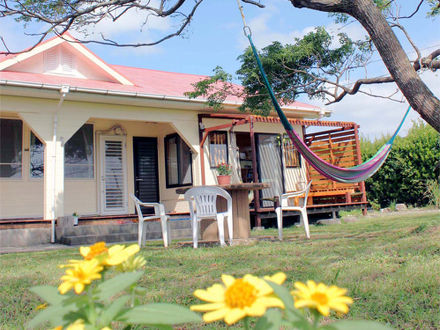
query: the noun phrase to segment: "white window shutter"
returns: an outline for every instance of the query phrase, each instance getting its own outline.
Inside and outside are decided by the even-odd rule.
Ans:
[[[73,73],[75,69],[75,63],[73,54],[65,50],[63,50],[62,53],[62,71],[66,73]]]
[[[45,72],[56,71],[58,67],[59,63],[59,54],[58,49],[50,49],[44,53],[44,62]]]

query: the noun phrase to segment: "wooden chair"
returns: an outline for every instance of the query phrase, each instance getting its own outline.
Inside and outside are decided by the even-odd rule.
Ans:
[[[226,245],[224,237],[224,217],[227,216],[228,226],[228,231],[230,243],[232,246],[233,230],[232,207],[232,199],[228,192],[221,188],[209,186],[201,186],[189,189],[183,197],[188,201],[190,210],[193,235],[193,244],[194,248],[198,248],[199,222],[203,219],[217,219],[220,244],[223,246]],[[218,213],[216,204],[218,195],[225,198],[227,202],[227,211],[225,212]]]
[[[169,226],[168,217],[165,213],[164,205],[160,203],[149,202],[145,203],[139,200],[134,194],[130,194],[130,196],[134,201],[139,220],[138,225],[138,241],[139,247],[145,246],[146,235],[145,226],[145,221],[156,219],[160,219],[164,246],[168,247],[171,242],[170,237],[170,230]],[[154,215],[148,216],[143,216],[141,206],[154,208]]]
[[[309,225],[308,222],[307,210],[306,209],[308,196],[310,188],[312,181],[310,181],[304,190],[282,194],[280,197],[280,205],[275,210],[277,216],[277,220],[279,240],[282,240],[283,216],[282,211],[300,211],[300,224],[305,226],[304,227],[307,239],[310,239]],[[289,205],[289,199],[296,199],[299,201],[298,205]]]

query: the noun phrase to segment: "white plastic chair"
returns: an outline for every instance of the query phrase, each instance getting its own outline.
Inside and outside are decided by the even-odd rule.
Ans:
[[[149,202],[145,203],[139,200],[134,194],[130,194],[130,196],[134,201],[139,220],[138,223],[138,243],[141,248],[145,244],[146,236],[145,227],[144,225],[146,220],[151,220],[160,218],[161,223],[162,235],[165,248],[168,247],[171,241],[170,238],[170,230],[169,226],[168,217],[165,213],[164,205],[160,203]],[[154,208],[154,215],[144,217],[141,210],[141,206]]]
[[[306,209],[308,196],[312,181],[310,181],[304,190],[282,194],[280,197],[280,206],[275,209],[277,217],[278,232],[279,240],[282,240],[283,216],[282,211],[299,211],[301,220],[300,219],[300,224],[305,226],[304,227],[307,239],[310,239],[309,225],[308,222],[307,210]],[[297,197],[300,205],[297,206],[293,205],[289,205],[288,200]]]
[[[228,192],[221,188],[209,186],[201,186],[189,189],[185,194],[184,197],[189,203],[193,235],[193,244],[194,248],[198,248],[199,222],[203,219],[211,219],[213,218],[217,220],[220,244],[222,246],[226,245],[224,237],[224,217],[227,216],[228,226],[228,230],[230,245],[232,245],[233,235],[232,203],[232,199]],[[216,205],[217,198],[219,195],[227,200],[227,211],[218,213]]]

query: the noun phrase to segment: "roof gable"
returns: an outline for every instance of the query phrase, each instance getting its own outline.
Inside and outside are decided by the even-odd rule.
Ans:
[[[0,64],[0,71],[12,71],[19,72],[40,73],[52,75],[56,75],[112,82],[132,86],[133,83],[98,57],[69,34],[65,33],[62,37],[55,37],[41,44],[30,51],[11,56],[4,57]]]

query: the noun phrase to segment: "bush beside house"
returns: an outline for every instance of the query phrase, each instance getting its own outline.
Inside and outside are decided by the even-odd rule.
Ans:
[[[369,201],[374,205],[385,207],[394,202],[403,203],[415,206],[425,206],[433,202],[431,197],[432,193],[430,190],[439,188],[440,173],[440,136],[433,128],[420,121],[414,121],[412,127],[405,138],[397,137],[392,150],[387,160],[380,170],[372,177],[366,181],[366,187]],[[362,156],[363,160],[369,159],[389,138],[385,136],[372,142],[362,137],[361,144]]]

